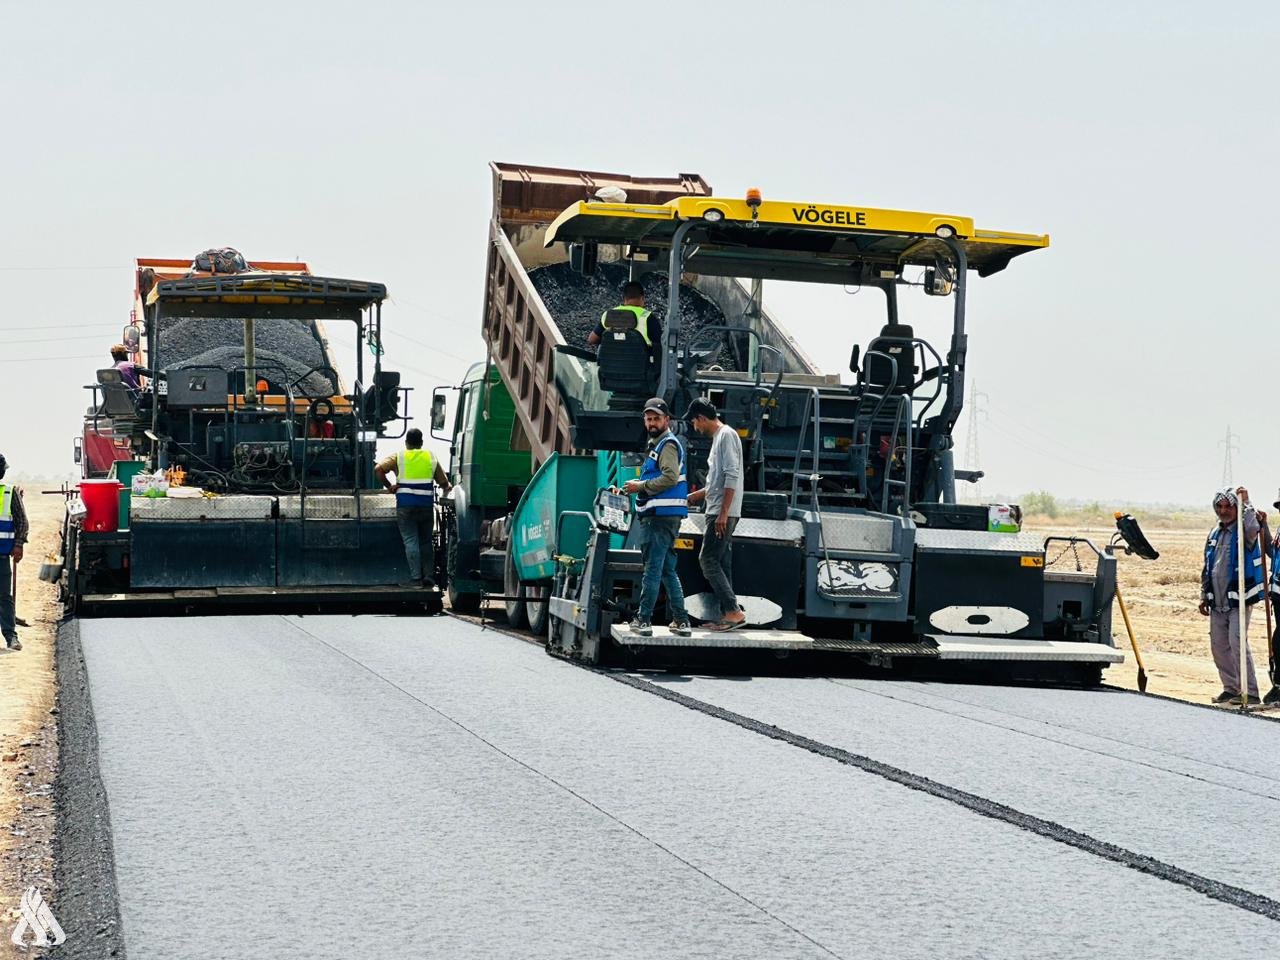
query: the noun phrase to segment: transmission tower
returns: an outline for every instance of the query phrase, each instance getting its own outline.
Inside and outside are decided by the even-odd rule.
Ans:
[[[1224,440],[1218,442],[1224,449],[1224,460],[1222,485],[1226,487],[1233,482],[1233,471],[1232,452],[1239,453],[1240,449],[1238,442],[1240,438],[1232,432],[1230,425],[1228,424]]]
[[[970,379],[969,413],[964,460],[965,470],[980,470],[980,455],[978,425],[980,419],[986,419],[987,415],[983,402],[989,400],[988,395],[976,389],[976,379]],[[971,485],[972,496],[975,501],[981,501],[981,482]]]

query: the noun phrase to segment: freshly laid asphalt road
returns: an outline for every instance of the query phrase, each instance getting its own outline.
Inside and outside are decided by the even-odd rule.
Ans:
[[[551,659],[536,646],[448,618],[249,617],[82,621],[80,632],[106,797],[125,952],[129,958],[430,957],[454,958],[897,957],[1186,957],[1268,952],[1280,926],[1280,725],[1114,692],[791,678],[613,677]]]

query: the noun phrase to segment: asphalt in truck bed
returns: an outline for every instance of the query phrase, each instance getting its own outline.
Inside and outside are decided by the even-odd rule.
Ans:
[[[885,957],[1168,957],[1264,950],[1279,931],[1280,726],[1125,693],[853,680],[607,674],[551,659],[537,646],[451,618],[262,617],[82,621],[62,639],[83,649],[89,728],[70,749],[99,767],[107,828],[124,949],[128,957]],[[75,918],[61,916],[75,950]]]

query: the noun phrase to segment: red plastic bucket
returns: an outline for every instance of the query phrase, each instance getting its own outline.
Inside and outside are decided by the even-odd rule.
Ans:
[[[114,479],[81,480],[79,484],[81,499],[86,509],[86,515],[83,522],[83,529],[87,531],[112,532],[118,530],[119,512],[119,500],[118,493],[122,486],[120,482]]]

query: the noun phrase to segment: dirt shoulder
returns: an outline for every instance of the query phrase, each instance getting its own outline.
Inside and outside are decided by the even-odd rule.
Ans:
[[[25,888],[34,885],[53,902],[54,865],[53,844],[55,817],[53,789],[58,763],[54,638],[60,612],[54,587],[37,579],[44,555],[56,551],[64,507],[62,497],[40,495],[38,487],[27,486],[23,502],[31,522],[31,540],[18,567],[17,615],[31,626],[18,628],[23,651],[0,653],[0,825],[0,916],[0,947],[9,948],[9,935],[18,919],[18,903]]]

